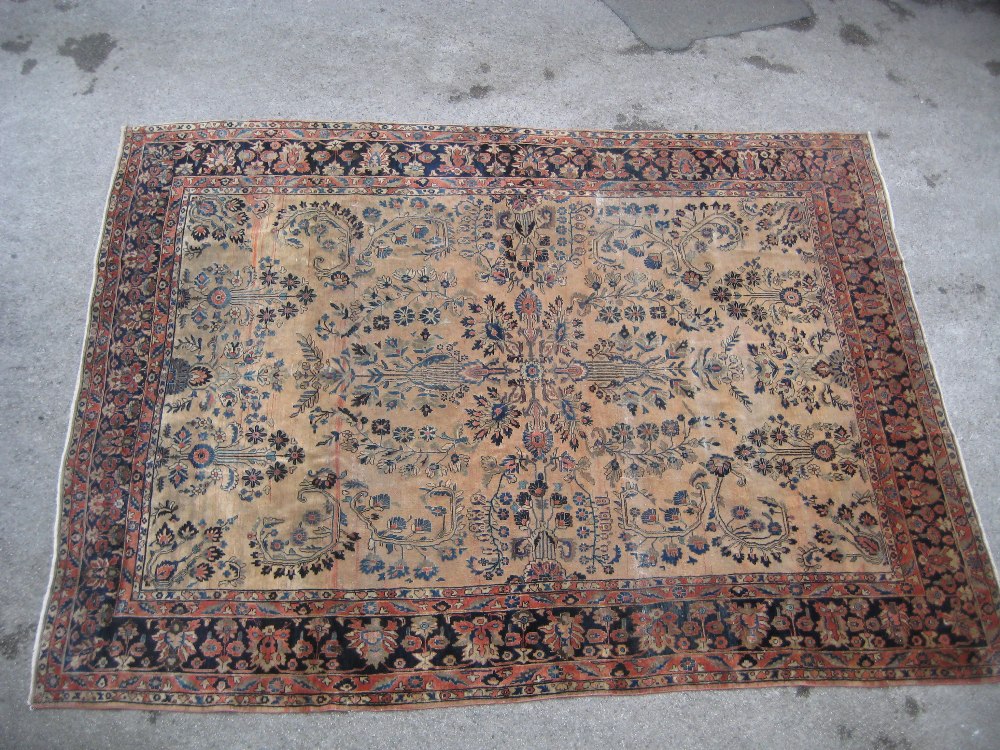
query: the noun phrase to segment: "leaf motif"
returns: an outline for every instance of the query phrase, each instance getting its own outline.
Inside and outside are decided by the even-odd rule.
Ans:
[[[734,385],[730,385],[730,390],[732,394],[744,407],[748,412],[752,411],[752,399]]]
[[[306,362],[322,362],[322,354],[316,346],[311,336],[303,335],[299,335],[299,344]]]
[[[724,349],[726,353],[730,353],[737,344],[739,343],[741,336],[738,326],[729,337],[724,340]]]
[[[297,416],[316,405],[318,401],[319,393],[317,389],[309,389],[302,393],[293,408],[292,417]]]

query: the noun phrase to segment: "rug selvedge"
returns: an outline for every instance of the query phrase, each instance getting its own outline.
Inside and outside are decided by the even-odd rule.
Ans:
[[[996,679],[997,587],[922,342],[868,140],[854,135],[684,135],[304,123],[215,123],[129,129],[109,203],[79,397],[65,469],[55,579],[43,626],[33,705],[309,708],[407,705],[710,686]]]

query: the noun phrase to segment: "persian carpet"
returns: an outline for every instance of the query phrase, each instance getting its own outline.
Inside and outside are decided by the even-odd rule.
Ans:
[[[62,475],[56,560],[36,658],[32,705],[294,710],[435,705],[583,694],[782,684],[883,684],[996,680],[1000,670],[997,584],[917,322],[870,141],[851,134],[690,134],[550,131],[504,128],[251,121],[127,128],[105,218],[81,378]]]

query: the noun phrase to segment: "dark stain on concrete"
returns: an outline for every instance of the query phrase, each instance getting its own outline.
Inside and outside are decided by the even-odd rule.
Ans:
[[[30,626],[20,626],[11,632],[0,635],[0,656],[7,660],[12,660],[16,659],[23,647],[33,640],[35,631],[34,627]]]
[[[909,696],[905,699],[904,706],[904,712],[912,719],[920,715],[924,710],[922,706],[915,698]]]
[[[483,73],[488,73],[491,71],[491,67],[489,63],[484,62],[479,66],[479,70]]]
[[[936,173],[931,175],[924,175],[924,179],[929,188],[935,189],[938,184],[941,178],[941,173]]]
[[[843,744],[845,744],[854,738],[854,729],[842,724],[837,726],[837,736],[839,741]]]
[[[96,76],[91,81],[86,89],[82,93],[81,91],[82,95],[89,95],[93,93],[98,79]]]
[[[69,0],[60,0],[54,3],[54,7],[59,11],[64,12],[74,9],[78,6],[78,2],[73,2]]]
[[[658,51],[639,39],[636,43],[620,51],[619,54],[623,56],[654,55]]]
[[[615,127],[622,130],[637,131],[662,130],[665,129],[664,124],[659,121],[643,118],[636,114],[627,115],[623,113],[616,113]]]
[[[804,699],[808,699],[811,693],[811,689],[806,686],[801,686],[796,688],[795,693],[796,697]]]
[[[37,60],[33,58],[28,58],[23,61],[21,69],[21,74],[26,75],[30,73],[37,65]]]
[[[787,74],[794,74],[798,72],[794,67],[781,63],[772,62],[759,55],[748,57],[743,60],[758,69]]]
[[[990,73],[994,76],[1000,76],[1000,61],[992,60],[985,63],[985,66]]]
[[[555,79],[555,72],[550,68],[546,67],[543,71],[543,75],[544,79],[550,81]]]
[[[57,50],[60,55],[71,57],[80,69],[91,73],[95,72],[105,61],[113,49],[117,46],[117,42],[108,33],[102,32],[85,36],[81,38],[67,38]]]
[[[955,288],[960,291],[965,295],[975,297],[984,295],[988,291],[986,286],[981,283],[977,282],[972,284],[966,289]],[[938,286],[937,290],[940,294],[949,295],[949,290],[943,286]],[[911,709],[910,702],[908,698],[904,709],[909,714]],[[924,711],[923,707],[914,700],[913,702],[917,705],[919,714]]]
[[[18,36],[17,38],[3,41],[0,45],[0,49],[15,54],[22,54],[30,48],[32,43],[32,39]]]
[[[462,92],[449,96],[449,101],[454,102],[461,102],[471,98],[478,100],[485,98],[493,91],[493,87],[488,85],[476,84],[470,88],[468,92]]]
[[[889,70],[885,73],[888,80],[898,85],[902,85],[906,82],[904,78],[894,71]]]
[[[157,723],[158,717],[157,713],[154,711],[147,711],[146,714],[146,720],[149,725],[154,725]]]
[[[913,97],[922,104],[926,105],[932,109],[938,109],[939,107],[936,101],[930,98],[926,98],[919,94],[917,94]]]
[[[871,747],[872,750],[912,750],[912,745],[908,738],[904,737],[894,738],[888,736],[880,733],[875,739]]]
[[[845,23],[841,25],[839,33],[840,37],[845,43],[858,46],[869,47],[876,44],[876,40],[862,28],[858,25],[853,23]]]
[[[891,138],[891,133],[883,130],[878,130],[875,134],[876,139],[885,140]]]
[[[898,21],[904,21],[915,17],[915,13],[909,9],[894,0],[877,0],[883,5],[887,7],[894,15]]]

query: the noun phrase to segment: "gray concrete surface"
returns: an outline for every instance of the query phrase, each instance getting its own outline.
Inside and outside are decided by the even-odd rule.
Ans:
[[[1000,462],[994,424],[1000,395],[1000,348],[997,337],[1000,186],[1000,14],[975,2],[811,0],[816,22],[809,28],[775,28],[697,42],[684,53],[652,53],[598,0],[546,3],[510,0],[378,2],[144,2],[2,1],[0,13],[0,511],[0,746],[17,748],[338,747],[586,747],[923,749],[1000,747],[1000,685],[881,689],[764,689],[560,701],[384,714],[225,715],[63,711],[29,712],[26,706],[31,645],[49,568],[55,485],[77,370],[98,228],[122,124],[228,118],[297,118],[499,124],[565,128],[659,128],[702,131],[871,130],[893,201],[898,235],[946,400],[988,536],[1000,550]]]

